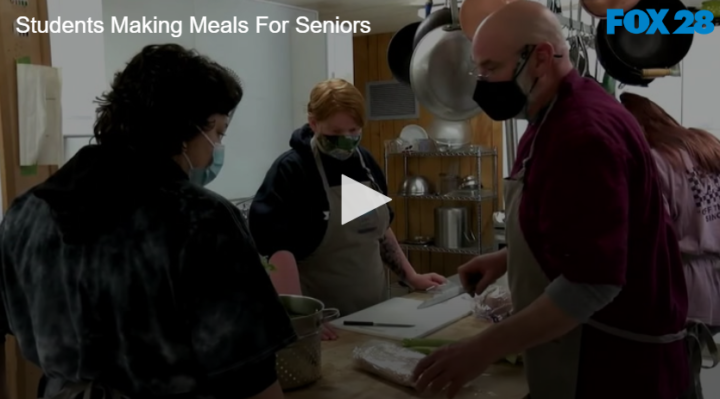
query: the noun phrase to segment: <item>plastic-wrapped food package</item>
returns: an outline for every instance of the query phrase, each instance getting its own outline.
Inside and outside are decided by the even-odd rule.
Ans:
[[[414,387],[414,382],[412,377],[414,369],[419,362],[425,355],[391,342],[375,340],[367,342],[360,346],[355,348],[353,354],[353,359],[356,366],[361,369],[397,384],[408,387]]]
[[[419,362],[425,355],[416,351],[403,347],[396,343],[377,340],[373,340],[356,347],[353,353],[353,359],[356,367],[393,383],[414,389],[415,385],[412,376],[414,370]],[[463,391],[468,392],[474,396],[491,397],[499,396],[496,393],[483,389],[480,379],[476,379],[463,386]],[[424,394],[423,397],[445,397],[444,393],[440,392],[435,394]],[[485,373],[480,377],[487,377],[491,374]]]
[[[474,302],[473,312],[477,318],[496,323],[510,316],[512,312],[512,304],[510,292],[507,288],[499,285],[491,285],[481,294],[474,297]]]

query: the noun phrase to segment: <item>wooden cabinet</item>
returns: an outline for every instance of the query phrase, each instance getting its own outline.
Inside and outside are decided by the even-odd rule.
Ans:
[[[41,370],[33,364],[25,360],[22,356],[18,345],[16,341],[13,337],[8,337],[5,347],[6,362],[5,366],[6,372],[6,377],[10,399],[36,399],[39,381],[42,374]]]

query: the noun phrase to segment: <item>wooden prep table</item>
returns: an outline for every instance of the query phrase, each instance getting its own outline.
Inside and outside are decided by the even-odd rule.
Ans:
[[[304,388],[286,392],[286,399],[379,399],[395,399],[421,397],[418,393],[375,377],[365,372],[355,369],[352,363],[352,353],[354,348],[368,341],[382,339],[372,336],[343,330],[339,330],[340,339],[322,343],[323,376],[321,380]],[[528,391],[522,368],[505,364],[499,364],[491,367],[469,387],[465,389],[458,395],[456,399],[522,399]],[[457,340],[473,336],[486,327],[488,323],[478,320],[473,316],[468,316],[428,337]],[[411,298],[424,298],[419,294],[410,294]],[[438,394],[438,398],[444,397]]]

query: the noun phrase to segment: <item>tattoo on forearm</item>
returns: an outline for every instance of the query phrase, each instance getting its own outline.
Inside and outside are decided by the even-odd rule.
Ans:
[[[406,277],[406,273],[403,267],[403,262],[404,254],[396,241],[387,239],[387,237],[380,238],[380,249],[381,259],[390,270],[402,281],[404,281]]]

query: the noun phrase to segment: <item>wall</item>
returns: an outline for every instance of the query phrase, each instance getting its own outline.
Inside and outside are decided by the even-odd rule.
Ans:
[[[354,64],[354,81],[359,90],[365,94],[367,82],[378,81],[385,81],[393,79],[386,62],[387,47],[393,34],[379,34],[367,36],[355,37],[353,42]],[[405,201],[396,198],[391,202],[396,214],[392,227],[399,240],[420,236],[434,236],[434,208],[441,205],[439,201],[426,200],[408,201],[406,206]],[[409,124],[417,124],[427,128],[432,121],[433,115],[421,108],[420,118],[414,120],[371,121],[364,130],[363,145],[368,148],[381,165],[383,165],[385,141],[397,138],[402,128]],[[424,158],[410,160],[408,164],[410,173],[423,176],[436,183],[439,173],[449,172],[457,168],[462,175],[473,174],[475,161],[471,159]],[[455,274],[457,269],[469,256],[421,252],[409,252],[410,260],[418,272],[435,272],[447,275]],[[502,126],[483,115],[473,120],[473,143],[490,147],[502,147]],[[386,173],[391,195],[398,190],[403,180],[403,166],[401,158],[393,157],[390,161]],[[483,230],[487,233],[492,229],[491,218],[491,202],[485,202],[483,208]],[[491,164],[486,160],[483,164],[482,184],[486,187],[491,187],[492,181]],[[475,203],[465,202],[444,202],[441,204],[473,207]],[[498,162],[502,163],[502,154],[499,154]],[[499,178],[501,169],[497,168]],[[486,233],[485,240],[490,238]],[[409,228],[405,229],[408,222]]]
[[[72,157],[80,148],[88,143],[95,118],[95,108],[94,99],[108,88],[105,71],[104,44],[103,34],[66,33],[50,33],[52,65],[60,69],[63,82],[62,102],[63,127],[65,159]],[[102,3],[96,0],[47,0],[50,19],[62,18],[64,20],[102,20]]]
[[[199,51],[233,70],[243,82],[245,95],[234,117],[224,143],[227,151],[223,172],[207,187],[228,198],[239,198],[253,196],[260,185],[265,173],[276,157],[289,148],[288,143],[291,131],[302,121],[306,120],[304,109],[310,87],[327,76],[327,55],[325,34],[300,34],[295,32],[283,34],[256,33],[252,22],[250,32],[235,34],[189,33],[189,16],[206,17],[210,20],[225,20],[233,17],[254,22],[257,16],[267,16],[272,20],[292,20],[302,15],[314,20],[318,17],[316,12],[266,2],[243,0],[175,0],[171,2],[138,0],[104,0],[102,9],[106,27],[110,25],[111,16],[139,19],[144,16],[170,20],[183,20],[185,34],[176,38],[169,34],[105,34],[105,73],[108,79],[145,45],[156,43],[176,43]]]
[[[317,83],[330,77],[327,62],[323,66],[318,63],[335,58],[326,45],[320,45],[327,40],[319,40],[316,34],[292,34],[290,46],[291,50],[292,69],[292,125],[299,127],[307,122],[307,106],[310,92]],[[287,143],[289,138],[283,135],[282,142]],[[314,12],[306,11],[310,17]]]
[[[54,67],[60,68],[63,81],[62,103],[63,109],[63,135],[87,134],[91,131],[94,120],[95,108],[93,101],[107,86],[105,74],[105,67],[103,34],[73,33],[50,34],[52,63]],[[102,20],[102,4],[96,0],[48,0],[48,11],[50,19],[62,18],[62,20]]]

